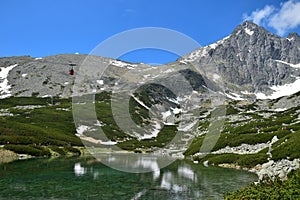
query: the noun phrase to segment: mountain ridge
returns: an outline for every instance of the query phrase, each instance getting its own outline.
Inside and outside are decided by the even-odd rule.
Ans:
[[[251,93],[253,98],[260,98],[261,96],[256,93],[265,93],[264,97],[271,96],[274,91],[271,87],[288,84],[295,83],[299,76],[298,65],[300,62],[298,55],[299,55],[299,45],[300,45],[297,34],[290,34],[290,37],[295,37],[295,40],[280,37],[253,23],[249,22],[244,22],[238,26],[230,35],[212,45],[206,46],[195,51],[181,59],[181,62],[191,62],[196,65],[204,65],[208,63],[218,69],[218,73],[222,78],[230,92],[235,93],[245,98]],[[242,87],[235,91],[237,85]]]
[[[255,98],[272,96],[273,91],[272,87],[295,83],[300,76],[299,66],[300,62],[300,36],[296,33],[291,33],[286,38],[282,38],[251,22],[245,21],[236,27],[230,35],[217,42],[198,49],[172,63],[166,65],[185,68],[195,67],[198,74],[203,68],[208,74],[206,78],[213,79],[213,72],[216,71],[221,80],[228,97],[237,96],[241,99]],[[70,84],[75,78],[67,75],[70,63],[76,64],[76,69],[79,69],[82,62],[90,57],[89,55],[62,54],[40,58],[33,58],[26,56],[0,58],[0,67],[3,68],[13,64],[19,64],[15,68],[10,71],[6,81],[11,85],[11,96],[30,96],[33,94],[40,96],[48,95],[66,97],[71,96],[71,88]],[[143,66],[143,63],[133,63],[95,56],[95,59],[102,65],[110,65],[111,71],[110,76],[117,78],[121,74],[116,70],[134,69],[134,66]],[[256,95],[261,92],[265,95]],[[32,83],[27,79],[32,78]],[[21,77],[26,75],[27,73],[27,77]]]

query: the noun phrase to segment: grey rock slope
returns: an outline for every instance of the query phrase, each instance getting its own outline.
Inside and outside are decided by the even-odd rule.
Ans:
[[[72,93],[72,88],[78,71],[82,70],[87,75],[91,75],[93,80],[91,80],[96,88],[100,90],[108,90],[116,86],[119,79],[124,77],[137,80],[141,83],[153,80],[154,81],[166,79],[169,77],[176,77],[176,72],[188,79],[193,89],[200,90],[210,85],[212,88],[218,85],[222,86],[223,93],[230,94],[235,97],[250,98],[256,98],[256,93],[262,92],[268,96],[275,91],[270,87],[294,83],[300,76],[300,36],[296,33],[289,34],[287,38],[282,38],[269,32],[263,28],[251,22],[244,22],[238,26],[229,36],[213,44],[201,48],[194,51],[173,63],[168,64],[159,70],[155,67],[144,64],[133,64],[111,59],[94,56],[88,61],[93,67],[88,70],[82,68],[82,64],[86,66],[86,59],[89,55],[82,55],[68,54],[51,56],[38,59],[27,56],[19,57],[0,58],[0,96],[3,98],[9,96],[30,96],[34,95],[41,96],[51,96],[70,97]],[[75,75],[71,77],[68,73],[71,62],[75,67]],[[109,67],[105,72],[95,69],[100,66]],[[187,69],[201,73],[201,76],[191,74]]]
[[[57,55],[55,56],[46,57],[42,59],[38,58],[24,57],[17,57],[1,58],[0,62],[2,69],[11,65],[17,64],[14,68],[10,70],[8,75],[6,78],[11,87],[10,90],[10,95],[15,96],[30,96],[34,95],[41,96],[70,96],[71,92],[71,87],[75,77],[69,75],[68,72],[71,63],[79,65],[85,57],[85,55]]]

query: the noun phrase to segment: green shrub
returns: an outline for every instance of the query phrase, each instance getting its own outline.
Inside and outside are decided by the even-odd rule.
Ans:
[[[213,151],[214,151],[218,150],[227,146],[232,147],[238,146],[244,143],[244,144],[248,144],[253,145],[259,143],[264,143],[271,140],[276,134],[276,133],[271,134],[269,133],[263,133],[257,134],[240,134],[236,135],[230,134],[221,134],[221,135],[213,149]]]
[[[272,155],[272,159],[276,161],[277,160],[284,159],[288,157],[292,160],[296,158],[300,158],[300,131],[298,131],[285,136],[286,137],[283,137],[277,142],[273,145]]]
[[[258,164],[262,164],[268,162],[267,158],[268,158],[267,154],[263,153],[259,153],[255,154],[251,154],[245,155],[240,156],[237,162],[239,166],[244,167],[253,167],[257,165]]]
[[[9,135],[0,135],[0,144],[9,144],[7,143],[12,144],[29,144],[38,143],[39,140],[31,136],[25,136]]]
[[[57,146],[50,146],[49,148],[55,152],[61,155],[66,155],[66,152],[63,150],[64,149]]]
[[[10,98],[1,100],[0,108],[9,108],[11,112],[18,113],[18,115],[12,116],[0,117],[0,144],[27,144],[50,145],[55,145],[59,146],[66,145],[71,145],[82,146],[81,140],[74,134],[76,131],[73,119],[71,112],[56,110],[58,108],[62,107],[67,108],[71,107],[70,99],[62,99],[52,98],[61,105],[49,106],[51,98],[21,97]],[[25,110],[14,109],[13,107],[19,105],[42,105],[47,107]]]
[[[238,200],[242,199],[246,200],[259,199],[270,199],[274,200],[291,199],[300,199],[300,171],[299,169],[295,171],[293,171],[289,174],[288,175],[288,180],[282,181],[277,177],[272,181],[269,177],[265,177],[258,185],[252,184],[249,186],[233,192],[227,192],[225,195],[225,199],[228,200]]]
[[[240,155],[236,154],[219,154],[215,155],[211,155],[204,159],[209,161],[209,163],[217,165],[220,164],[227,163],[232,164],[230,163],[235,164],[236,164],[238,160],[240,157]]]
[[[204,136],[202,136],[194,138],[191,144],[188,148],[184,153],[185,157],[186,156],[194,155],[194,154],[199,152],[200,150],[200,148],[204,139]]]
[[[10,150],[16,153],[23,154],[28,154],[34,156],[50,156],[51,154],[49,150],[43,147],[30,145],[18,145],[8,144],[4,146],[5,149]]]
[[[227,106],[226,109],[226,115],[232,115],[237,114],[240,112],[232,106]]]
[[[81,153],[82,152],[78,149],[71,146],[64,146],[64,149],[68,152],[72,152],[70,153],[80,155]]]

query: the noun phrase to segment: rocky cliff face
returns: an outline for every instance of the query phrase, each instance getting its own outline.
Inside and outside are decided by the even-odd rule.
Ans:
[[[211,45],[199,49],[179,60],[186,63],[189,62],[199,66],[212,66],[217,68],[219,73],[223,79],[227,86],[227,89],[237,92],[243,90],[249,93],[262,92],[269,94],[273,93],[270,87],[295,82],[300,73],[299,69],[300,57],[300,38],[298,34],[294,33],[290,34],[287,38],[282,38],[269,32],[263,28],[251,22],[245,22],[240,25],[227,37]]]
[[[244,22],[238,26],[229,36],[213,44],[201,48],[194,51],[173,63],[167,64],[164,72],[162,78],[175,77],[173,72],[184,70],[180,73],[187,78],[192,77],[189,73],[181,73],[187,69],[195,68],[197,73],[204,70],[203,79],[199,80],[195,80],[195,74],[193,79],[189,80],[194,90],[202,88],[204,79],[207,84],[210,80],[216,85],[224,83],[224,89],[223,93],[229,97],[241,99],[244,98],[268,97],[278,90],[283,89],[278,87],[288,84],[292,87],[296,87],[297,81],[300,76],[300,36],[296,33],[289,34],[287,38],[282,38],[273,34],[251,22]],[[75,65],[75,69],[79,70],[83,61],[87,58],[87,55],[56,55],[43,58],[20,57],[0,58],[1,73],[0,80],[0,96],[3,98],[9,96],[31,96],[33,95],[44,96],[48,95],[53,96],[70,97],[72,93],[72,87],[76,75],[71,77],[68,73],[71,64]],[[101,65],[110,65],[110,69],[102,77],[103,80],[97,80],[97,76],[102,73],[92,73],[94,77],[94,81],[98,81],[98,88],[109,90],[115,83],[114,81],[129,71],[139,70],[139,76],[152,77],[148,70],[154,67],[143,64],[133,64],[107,58],[97,57],[93,57],[94,61]]]

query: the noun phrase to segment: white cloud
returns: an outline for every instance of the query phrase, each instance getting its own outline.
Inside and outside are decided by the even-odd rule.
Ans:
[[[279,35],[283,35],[284,34],[289,30],[295,28],[300,25],[300,2],[297,2],[293,0],[291,0],[282,4],[281,9],[275,14],[270,18],[268,25],[276,30]]]
[[[244,14],[243,18],[246,20],[252,21],[257,24],[260,25],[264,25],[264,24],[275,29],[279,35],[283,35],[288,31],[291,29],[298,27],[300,24],[300,2],[295,0],[290,0],[281,4],[279,9],[275,9],[275,7],[271,5],[267,5],[262,9],[258,9],[252,12],[250,15]]]
[[[252,12],[250,16],[246,15],[244,17],[245,20],[253,21],[255,23],[259,25],[261,25],[262,20],[263,20],[269,17],[271,14],[275,9],[273,6],[266,5],[263,9],[260,10],[258,9]]]

